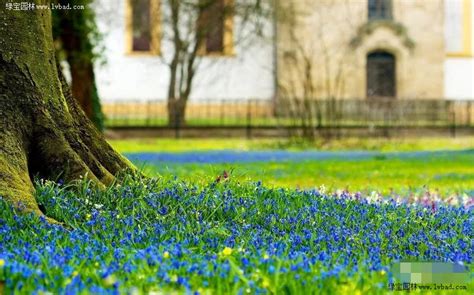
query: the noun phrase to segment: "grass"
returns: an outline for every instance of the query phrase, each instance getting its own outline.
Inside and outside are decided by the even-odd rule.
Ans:
[[[149,175],[174,175],[180,178],[195,182],[204,182],[216,177],[224,171],[232,172],[232,177],[240,181],[255,180],[261,180],[265,185],[279,187],[317,188],[324,185],[331,191],[339,190],[360,191],[367,193],[374,191],[386,194],[393,190],[397,193],[405,195],[412,193],[419,195],[427,191],[433,192],[437,191],[444,196],[467,193],[474,196],[474,158],[471,154],[429,159],[412,159],[408,160],[376,158],[369,160],[331,160],[298,162],[242,163],[237,164],[155,163],[149,163],[144,166]]]
[[[203,294],[386,294],[390,283],[400,283],[392,264],[401,261],[429,261],[448,262],[472,268],[474,250],[471,246],[474,175],[473,141],[461,140],[429,139],[394,141],[352,139],[339,141],[310,143],[269,140],[246,141],[234,139],[186,140],[154,140],[110,141],[116,148],[133,156],[154,156],[159,150],[164,160],[146,163],[147,174],[163,176],[158,178],[144,178],[124,173],[120,184],[97,191],[86,179],[66,185],[43,180],[36,181],[36,198],[45,214],[67,224],[67,228],[46,223],[44,218],[21,213],[22,203],[15,209],[0,198],[0,294],[188,294],[192,293]],[[344,159],[333,156],[318,160],[301,160],[298,153],[281,153],[282,148],[298,151],[315,148],[328,151],[361,150],[383,151],[357,158],[349,151]],[[232,157],[264,157],[270,155],[287,156],[286,160],[233,161]],[[472,290],[474,283],[472,276],[459,286]],[[418,153],[419,150],[452,150],[448,152]],[[223,149],[231,149],[250,153],[218,152]],[[469,294],[469,291],[455,290],[448,294]],[[410,154],[396,155],[390,151],[404,151]]]
[[[5,293],[28,294],[34,293],[73,294],[146,294],[151,293],[252,294],[386,294],[389,283],[397,281],[390,266],[397,261],[449,261],[471,266],[474,251],[470,246],[472,230],[472,211],[463,205],[451,206],[429,196],[421,203],[406,203],[407,199],[395,200],[344,194],[329,196],[320,191],[303,191],[291,189],[270,189],[253,182],[240,183],[224,177],[218,182],[199,184],[165,178],[159,180],[143,179],[127,175],[121,184],[98,192],[86,181],[65,186],[47,181],[37,182],[37,198],[46,214],[70,225],[69,229],[47,223],[42,219],[29,215],[17,215],[9,205],[0,200],[0,285]],[[473,288],[472,279],[462,285]],[[448,294],[467,294],[460,291],[453,291]]]
[[[402,195],[421,194],[428,190],[447,196],[454,194],[474,195],[474,153],[464,151],[474,149],[474,138],[444,139],[420,138],[422,139],[389,140],[371,139],[348,139],[335,141],[310,143],[304,142],[289,142],[274,140],[208,139],[180,139],[150,139],[122,141],[111,141],[112,145],[122,152],[132,153],[147,152],[174,152],[181,153],[193,151],[202,152],[211,150],[234,149],[241,151],[274,150],[283,148],[295,151],[309,149],[336,151],[347,150],[358,150],[381,151],[382,154],[362,159],[336,159],[293,161],[279,161],[244,163],[226,163],[225,159],[220,163],[207,164],[199,163],[153,162],[144,163],[136,162],[139,166],[144,168],[150,175],[174,175],[193,182],[208,181],[225,171],[232,172],[232,177],[240,181],[251,180],[262,180],[267,186],[284,187],[316,188],[324,185],[330,190],[345,189],[366,192],[377,191],[386,194],[393,190]],[[420,157],[393,157],[385,156],[384,152],[400,151],[404,152],[425,151],[431,150],[451,150],[451,152],[430,154]]]
[[[278,139],[258,139],[224,138],[175,139],[171,138],[147,139],[112,139],[108,141],[121,153],[141,152],[178,152],[231,149],[244,151],[249,150],[273,150],[278,149],[301,150],[313,149],[330,151],[339,150],[360,150],[383,151],[413,151],[446,150],[474,149],[474,137],[448,138],[407,138],[403,139],[377,138],[364,139],[360,138],[347,138],[335,140],[323,140],[319,139],[313,142],[292,139],[288,140]]]

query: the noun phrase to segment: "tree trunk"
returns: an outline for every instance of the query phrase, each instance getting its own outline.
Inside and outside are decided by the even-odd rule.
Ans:
[[[93,114],[92,101],[91,97],[93,89],[93,82],[91,79],[93,73],[92,64],[90,63],[76,63],[72,61],[69,61],[70,68],[71,72],[71,89],[73,97],[77,100],[79,104],[88,118],[92,119]]]
[[[94,47],[90,39],[93,32],[91,26],[88,22],[95,22],[95,20],[87,10],[90,10],[91,1],[81,1],[81,4],[85,5],[85,9],[65,10],[54,10],[55,24],[53,31],[57,33],[53,37],[60,41],[61,47],[65,54],[70,68],[71,76],[71,88],[73,97],[77,100],[88,118],[90,119],[99,130],[103,131],[103,115],[101,110],[100,103],[96,88],[93,61],[94,55],[93,51]],[[60,0],[59,3],[65,6],[69,4],[70,0]]]
[[[85,114],[94,124],[97,129],[102,132],[104,129],[104,119],[101,107],[100,100],[98,96],[95,80],[95,74],[92,60],[90,59],[84,62],[77,62],[72,59],[67,59],[70,66],[71,74],[71,89],[72,95],[78,102]]]
[[[38,175],[43,178],[58,179],[69,181],[86,176],[99,186],[107,185],[114,181],[114,175],[124,169],[133,169],[131,164],[124,158],[113,150],[89,120],[73,97],[69,88],[57,65],[51,29],[51,16],[49,10],[14,11],[1,7],[0,13],[0,87],[0,196],[15,205],[23,204],[27,211],[41,214],[34,197],[33,176]],[[50,1],[38,1],[48,5]]]
[[[169,127],[178,128],[184,126],[186,122],[185,121],[185,112],[186,108],[187,100],[183,98],[179,98],[181,99],[168,99],[168,125]]]

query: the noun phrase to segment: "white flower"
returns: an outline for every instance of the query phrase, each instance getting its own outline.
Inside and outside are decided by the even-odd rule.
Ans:
[[[321,185],[319,188],[319,191],[321,194],[325,194],[326,192],[326,187],[323,185],[325,184]]]
[[[463,205],[469,204],[468,203],[470,200],[469,196],[465,193],[464,193],[462,197],[462,199]]]
[[[457,197],[453,197],[455,198],[452,198],[450,202],[449,201],[450,205],[456,206],[459,205],[459,199]]]
[[[369,197],[367,197],[367,199],[368,203],[373,204],[371,203],[376,203],[378,201],[379,197],[376,191],[372,191]]]

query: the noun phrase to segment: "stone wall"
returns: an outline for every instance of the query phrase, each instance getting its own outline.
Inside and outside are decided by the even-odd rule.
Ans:
[[[367,54],[375,50],[387,51],[396,57],[396,97],[400,99],[409,98],[442,98],[444,94],[444,63],[445,59],[444,38],[444,10],[443,0],[417,1],[393,0],[393,18],[389,20],[368,21],[368,1],[322,0],[315,1],[307,0],[296,0],[281,5],[278,29],[278,76],[280,83],[280,95],[284,96],[325,98],[330,97],[353,98],[366,98],[366,64]]]

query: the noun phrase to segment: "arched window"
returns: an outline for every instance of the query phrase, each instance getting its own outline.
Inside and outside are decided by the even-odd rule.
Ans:
[[[391,0],[368,0],[368,16],[369,20],[378,19],[392,19],[392,5]]]
[[[396,60],[394,55],[384,51],[375,51],[367,55],[367,66],[366,70],[367,74],[367,98],[384,97],[390,97],[392,98],[396,96]]]

